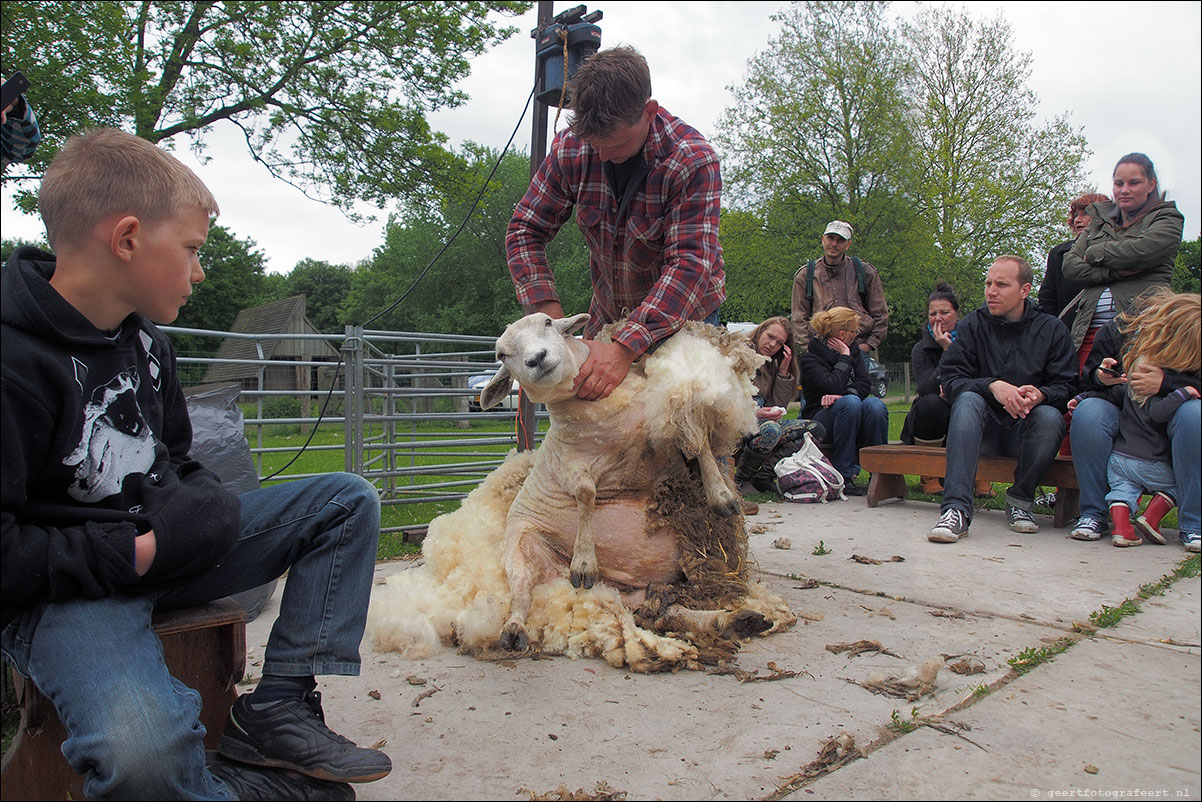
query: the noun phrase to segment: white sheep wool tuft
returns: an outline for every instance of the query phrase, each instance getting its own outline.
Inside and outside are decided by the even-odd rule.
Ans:
[[[532,465],[532,452],[514,452],[469,495],[458,510],[432,520],[422,548],[423,562],[391,576],[373,589],[367,628],[377,650],[397,652],[410,659],[425,659],[444,643],[470,655],[489,656],[496,650],[497,636],[508,612],[509,592],[501,560],[507,511]],[[600,583],[589,590],[577,590],[564,578],[536,587],[527,630],[532,645],[544,654],[601,658],[614,667],[626,665],[634,671],[653,672],[686,665],[697,658],[697,650],[686,642],[640,628],[614,588]]]
[[[679,446],[688,458],[695,458],[699,452],[695,445],[710,439],[715,454],[733,454],[743,436],[757,433],[756,405],[751,400],[756,391],[751,379],[764,357],[741,344],[746,339],[705,324],[688,322],[678,335],[671,337],[645,361],[647,389],[644,397],[649,441]]]

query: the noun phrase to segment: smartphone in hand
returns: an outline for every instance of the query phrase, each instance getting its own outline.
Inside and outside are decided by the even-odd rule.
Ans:
[[[31,82],[19,71],[15,71],[8,79],[4,81],[0,98],[0,108],[6,109],[17,100],[17,98],[30,88]]]

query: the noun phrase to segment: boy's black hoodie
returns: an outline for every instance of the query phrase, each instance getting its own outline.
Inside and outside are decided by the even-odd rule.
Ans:
[[[56,257],[35,248],[19,247],[0,275],[0,403],[2,518],[0,573],[4,625],[23,611],[45,601],[77,597],[94,598],[166,588],[211,569],[233,546],[240,528],[240,504],[237,496],[222,488],[217,477],[188,456],[192,432],[170,342],[152,323],[132,313],[115,332],[101,332],[49,285]],[[140,579],[134,569],[134,536],[154,530],[158,550],[149,572]]]

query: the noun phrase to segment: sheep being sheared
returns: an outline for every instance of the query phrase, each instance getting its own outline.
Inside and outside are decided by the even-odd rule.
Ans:
[[[738,639],[795,622],[784,601],[747,581],[746,537],[736,495],[713,456],[730,454],[744,435],[756,430],[750,379],[762,358],[746,345],[746,338],[701,323],[688,323],[652,355],[636,363],[616,390],[601,401],[580,401],[570,389],[589,347],[569,335],[589,318],[587,314],[560,320],[536,313],[511,324],[496,343],[502,367],[481,397],[486,409],[504,396],[515,378],[532,401],[545,403],[552,422],[541,446],[528,458],[511,457],[453,513],[433,521],[423,549],[433,580],[396,577],[398,588],[373,600],[373,633],[381,648],[410,649],[414,640],[396,633],[406,605],[418,607],[435,632],[477,652],[497,642],[510,651],[537,645],[544,651],[599,655],[638,670],[654,670],[732,654]],[[494,549],[503,543],[498,566],[480,566],[481,550]],[[449,548],[456,556],[447,561],[443,538],[492,540]],[[498,624],[507,602],[507,614],[491,644],[480,632]],[[429,604],[424,597],[442,593],[448,604]],[[411,593],[423,581],[431,594]],[[679,633],[692,643],[654,633]]]

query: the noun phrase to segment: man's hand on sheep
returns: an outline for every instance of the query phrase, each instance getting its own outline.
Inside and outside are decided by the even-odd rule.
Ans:
[[[625,378],[636,357],[632,351],[619,343],[608,343],[590,340],[585,340],[586,344],[589,348],[589,356],[580,368],[573,385],[573,390],[581,400],[594,401],[606,398]]]

